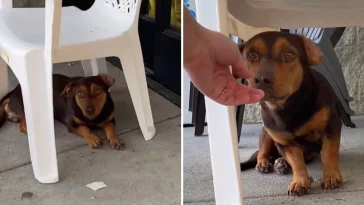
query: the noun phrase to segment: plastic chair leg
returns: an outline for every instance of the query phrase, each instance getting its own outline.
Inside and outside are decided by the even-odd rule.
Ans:
[[[237,133],[238,143],[240,143],[241,134],[243,122],[245,109],[245,105],[239,105],[237,108],[236,115],[237,129]]]
[[[339,108],[339,114],[345,126],[349,128],[356,128],[356,124],[352,122],[351,117],[346,111],[342,104],[341,104]]]
[[[105,58],[96,58],[98,59],[93,59],[85,60],[81,61],[82,66],[85,74],[85,76],[95,76],[102,73],[107,73],[107,69],[106,60]]]
[[[8,69],[7,64],[0,56],[0,98],[4,97],[8,92],[9,87],[8,80]]]
[[[136,28],[130,30],[128,42],[129,47],[125,46],[120,52],[119,56],[123,69],[123,70],[129,90],[139,123],[142,132],[144,136],[145,140],[149,140],[153,138],[156,132],[153,120],[150,102],[147,85],[142,53],[138,33]]]
[[[196,88],[194,86],[193,97],[193,101],[194,99],[193,106],[193,110],[192,115],[193,113],[192,119],[193,123],[195,126],[195,131],[194,135],[196,136],[200,136],[204,133],[205,121],[206,114],[205,101],[204,95]]]
[[[235,107],[231,106],[227,107],[217,103],[207,98],[205,98],[210,150],[213,179],[214,184],[215,200],[216,204],[228,204],[243,205],[243,196],[242,183],[239,162],[239,156],[235,115]],[[228,15],[226,1],[208,0],[200,0],[196,2],[197,19],[200,24],[214,31],[219,31],[228,37]]]
[[[15,70],[23,70],[18,78],[22,88],[22,94],[25,111],[28,137],[30,154],[35,178],[42,183],[54,183],[59,181],[55,140],[53,109],[52,69],[49,69],[50,65],[45,69],[43,57],[43,53],[40,55],[27,58],[29,62],[20,63],[19,66],[23,66],[24,69],[20,68]],[[39,72],[34,72],[33,68],[37,68]]]
[[[341,65],[334,49],[329,40],[330,39],[322,39],[322,40],[319,44],[320,48],[325,55],[326,55],[328,59],[331,59],[329,61],[332,66],[329,67],[329,70],[338,85],[339,88],[343,96],[347,101],[351,101],[352,100],[349,94],[344,76]]]

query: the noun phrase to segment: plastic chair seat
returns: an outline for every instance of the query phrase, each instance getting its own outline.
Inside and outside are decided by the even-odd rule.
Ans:
[[[318,27],[325,28],[330,27],[357,26],[364,25],[362,18],[362,15],[364,11],[364,1],[358,0],[349,0],[345,1],[339,0],[270,0],[227,0],[228,10],[236,19],[246,24],[257,27],[271,27],[286,28],[309,27]]]
[[[95,9],[88,11],[82,11],[74,7],[64,7],[62,10],[62,20],[60,36],[60,47],[70,45],[78,45],[87,44],[92,42],[103,41],[111,38],[118,37],[124,32],[128,30],[131,25],[132,21],[125,21],[125,23],[120,23],[120,19],[116,19],[99,12]],[[42,8],[13,8],[9,9],[0,9],[0,35],[0,48],[6,49],[19,47],[28,50],[39,48],[44,48],[45,40],[45,26],[43,22],[45,21],[45,10]]]

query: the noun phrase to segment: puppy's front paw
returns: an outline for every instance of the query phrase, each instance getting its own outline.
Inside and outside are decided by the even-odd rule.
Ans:
[[[289,172],[290,168],[290,166],[286,160],[282,158],[278,158],[277,160],[276,158],[274,165],[274,169],[277,173],[281,174],[285,174]]]
[[[322,178],[321,187],[324,189],[334,189],[340,187],[343,182],[343,179],[340,170],[335,171],[325,172],[324,173]]]
[[[311,187],[311,184],[313,181],[312,177],[308,176],[302,176],[300,177],[295,177],[293,178],[288,190],[288,195],[300,196],[301,195],[307,194]]]
[[[94,149],[100,148],[102,144],[102,141],[96,136],[92,135],[87,137],[86,136],[85,140],[87,143],[89,147],[89,148]]]
[[[256,167],[256,171],[257,170],[261,173],[268,173],[273,171],[273,165],[266,159],[262,159],[264,160],[258,160]]]
[[[109,143],[112,148],[118,150],[123,150],[125,147],[124,143],[122,141],[115,137],[116,138],[112,138],[108,140]]]

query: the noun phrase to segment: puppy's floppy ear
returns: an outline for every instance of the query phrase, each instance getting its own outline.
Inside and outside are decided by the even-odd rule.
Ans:
[[[320,49],[309,39],[302,35],[300,35],[301,38],[303,42],[304,46],[306,52],[307,60],[310,66],[315,66],[321,64],[323,59],[323,55]]]
[[[73,88],[75,84],[74,82],[71,82],[67,84],[60,95],[61,98],[69,98],[71,96]]]
[[[105,74],[99,74],[98,76],[100,77],[105,84],[109,88],[115,83],[115,79],[109,75]]]

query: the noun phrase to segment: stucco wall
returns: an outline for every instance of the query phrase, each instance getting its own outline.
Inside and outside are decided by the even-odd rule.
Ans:
[[[363,75],[364,67],[364,28],[351,27],[346,29],[344,35],[342,36],[335,49],[341,63],[348,88],[350,96],[354,98],[354,101],[350,103],[350,107],[354,110],[356,115],[364,115],[364,73]]]

